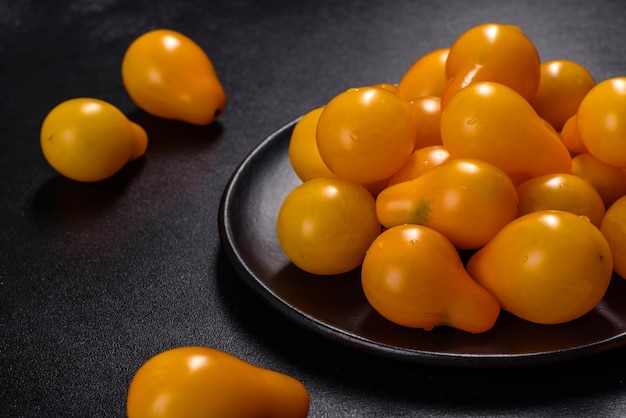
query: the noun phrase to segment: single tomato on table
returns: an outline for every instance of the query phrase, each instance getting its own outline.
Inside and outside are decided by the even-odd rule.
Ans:
[[[153,356],[138,369],[131,382],[128,392],[126,407],[128,418],[182,418],[229,417],[240,418],[255,417],[306,418],[309,408],[309,394],[304,385],[293,377],[274,371],[257,367],[223,351],[206,347],[187,346],[170,349]]]
[[[114,105],[99,99],[83,97],[67,100],[57,105],[46,116],[40,129],[40,145],[45,158],[52,167],[63,175],[71,179],[83,182],[93,182],[103,180],[115,174],[131,160],[137,159],[146,152],[148,141],[147,134],[143,128],[130,120]]]
[[[131,99],[143,110],[158,117],[179,120],[193,124],[202,125],[208,124],[218,119],[224,113],[227,102],[226,94],[211,60],[203,49],[194,41],[182,33],[167,29],[156,29],[143,34],[133,41],[124,54],[121,67],[122,81]]]

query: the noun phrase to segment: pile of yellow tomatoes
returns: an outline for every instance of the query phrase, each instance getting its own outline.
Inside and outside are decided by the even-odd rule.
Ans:
[[[537,324],[555,324],[572,321],[591,311],[603,297],[615,273],[626,278],[626,77],[616,77],[597,83],[585,66],[570,60],[541,61],[534,43],[516,26],[486,22],[462,33],[449,48],[437,49],[417,59],[396,84],[385,83],[351,88],[333,97],[328,103],[305,114],[294,126],[289,146],[290,163],[302,183],[286,196],[277,215],[277,235],[283,251],[296,266],[315,275],[336,275],[359,269],[364,293],[371,306],[388,320],[404,326],[429,330],[440,325],[475,333],[491,330],[502,310]]]

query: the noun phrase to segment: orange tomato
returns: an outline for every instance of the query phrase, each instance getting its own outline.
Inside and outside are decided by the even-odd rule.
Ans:
[[[592,88],[584,98],[579,107],[577,125],[579,134],[587,150],[598,159],[606,163],[617,167],[626,168],[626,77],[615,77],[601,82]]]
[[[308,112],[296,123],[292,132],[288,148],[288,152],[290,163],[296,174],[303,182],[314,178],[323,177],[332,177],[334,175],[324,163],[318,151],[316,137],[316,129],[323,107],[319,107]]]
[[[441,129],[442,141],[452,158],[474,158],[483,160],[497,166],[508,174],[516,184],[529,178],[544,174],[571,172],[571,155],[559,137],[534,110],[520,94],[505,85],[491,82],[475,82],[461,90],[451,98],[441,115]]]
[[[227,353],[212,348],[188,346],[171,349],[160,353],[151,358],[138,369],[129,387],[126,407],[128,418],[174,418],[237,417],[241,418],[266,416],[286,418],[304,418],[308,415],[310,399],[307,389],[297,380],[281,373],[257,367]]]
[[[370,244],[380,232],[381,228],[375,213],[375,201],[370,192],[360,185],[344,179],[334,178],[316,178],[303,183],[291,191],[283,201],[277,216],[276,232],[280,245],[287,257],[297,266],[307,272],[320,275],[340,274],[352,270],[360,265]]]
[[[447,57],[449,52],[449,48],[441,48],[429,52],[415,61],[403,75],[398,85],[398,90],[401,97],[406,101],[428,96],[441,97],[444,93],[448,83],[448,79],[445,71]]]
[[[577,125],[577,114],[574,114],[565,122],[561,131],[560,132],[560,136],[562,141],[569,150],[571,154],[575,155],[588,152],[588,151],[579,135]]]
[[[475,249],[484,245],[505,225],[516,217],[518,200],[515,186],[504,172],[491,164],[479,160],[465,159],[451,159],[433,168],[415,179],[390,186],[380,192],[376,200],[376,213],[381,224],[387,228],[404,224],[418,224],[428,226],[443,234],[458,249]]]
[[[158,29],[144,33],[132,42],[123,56],[121,72],[123,84],[132,100],[145,111],[159,117],[179,120],[199,125],[208,124],[216,120],[224,113],[227,102],[226,94],[210,59],[198,44],[183,34],[172,30]]]
[[[119,171],[131,160],[137,159],[146,152],[148,140],[145,130],[137,124],[131,121],[115,106],[99,99],[91,98],[74,98],[63,102],[54,107],[46,116],[40,129],[40,145],[45,158],[52,167],[64,176],[77,181],[86,182],[100,181],[110,177]]]
[[[397,85],[390,83],[379,83],[374,85],[375,87],[379,87],[388,90],[393,93],[397,95],[399,95],[399,90]]]
[[[584,66],[574,61],[559,59],[543,62],[540,66],[540,81],[536,94],[530,99],[530,103],[540,116],[548,121],[557,131],[561,130],[566,120],[576,113],[582,100],[595,84],[594,78]]]
[[[440,129],[441,119],[441,107],[439,98],[431,96],[423,96],[423,97],[411,100],[408,103],[413,113],[414,120],[416,125],[416,134],[414,150],[433,145],[442,145]]]
[[[454,246],[441,234],[429,227],[408,224],[393,227],[383,232],[372,244],[368,250],[361,271],[361,280],[364,293],[369,302],[376,311],[390,321],[403,326],[430,330],[436,326],[448,326],[474,333],[484,332],[492,328],[500,312],[500,306],[496,299],[469,277]]]
[[[442,108],[446,107],[448,102],[458,91],[472,83],[490,81],[503,84],[513,89],[525,99],[530,100],[535,94],[539,85],[540,77],[540,62],[539,55],[535,46],[527,36],[517,26],[494,23],[486,23],[471,28],[458,37],[450,48],[446,63],[446,72],[450,81],[442,98]]]
[[[609,244],[597,227],[590,223],[588,219],[565,211],[549,210],[530,213],[518,218],[506,226],[485,246],[471,256],[466,266],[470,276],[497,298],[503,309],[527,321],[542,324],[556,324],[571,321],[580,317],[592,310],[604,296],[612,276],[613,260]]]
[[[362,184],[373,183],[387,179],[405,163],[413,150],[416,136],[416,129],[411,111],[407,103],[394,93],[381,87],[367,86],[358,88],[352,88],[337,95],[329,101],[322,112],[317,125],[317,146],[321,157],[327,167],[337,176]]]
[[[614,271],[623,278],[626,278],[626,196],[623,196],[612,204],[608,209],[604,217],[600,228],[610,247],[612,252],[614,265]]]
[[[592,185],[600,194],[607,208],[613,204],[618,199],[626,194],[626,169],[619,168],[605,163],[601,161],[589,153],[583,153],[574,157],[572,161],[572,173],[582,178]]]
[[[432,145],[415,150],[404,165],[389,179],[387,186],[414,179],[420,176],[426,172],[448,160],[449,160],[449,153],[443,145]]]
[[[579,215],[588,217],[592,224],[599,228],[605,212],[605,206],[601,196],[594,187],[582,178],[572,174],[548,174],[533,178],[517,186],[517,192],[519,200],[518,209],[518,217],[533,212],[552,209],[565,211]]]

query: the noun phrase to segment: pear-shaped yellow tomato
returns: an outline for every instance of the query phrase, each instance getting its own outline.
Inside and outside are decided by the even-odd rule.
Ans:
[[[578,116],[577,125],[579,134],[585,146],[590,153],[603,162],[617,167],[626,168],[626,77],[616,77],[600,82],[589,91],[582,101],[578,109]]]
[[[491,82],[481,82],[471,84],[457,93],[442,111],[441,129],[442,141],[452,158],[476,158],[492,163],[507,173],[516,184],[529,178],[544,174],[571,172],[571,155],[559,137],[535,111],[523,97],[507,86]]]
[[[129,388],[126,407],[128,418],[194,418],[217,417],[247,418],[252,417],[305,418],[308,413],[310,400],[308,392],[302,383],[290,376],[270,370],[257,367],[227,353],[211,348],[190,346],[171,349],[160,353],[151,358],[139,368],[132,380]]]
[[[132,100],[145,111],[159,117],[184,121],[192,124],[203,125],[213,122],[224,113],[227,102],[226,94],[210,59],[202,48],[193,40],[179,32],[166,29],[157,29],[145,33],[134,40],[128,48],[123,58],[121,71],[123,84]]]
[[[527,100],[531,99],[536,93],[540,80],[540,61],[538,52],[534,44],[517,26],[495,23],[486,23],[471,28],[459,36],[450,48],[446,64],[446,72],[450,81],[442,98],[442,108],[446,107],[449,100],[461,89],[473,83],[487,81],[501,83],[511,88]]]
[[[378,194],[376,201],[376,210],[379,221],[385,228],[405,224],[416,224],[428,226],[440,232],[459,249],[474,249],[485,245],[499,230],[516,217],[517,211],[517,193],[511,180],[504,172],[491,164],[479,160],[465,159],[451,159],[435,167],[413,180],[402,182],[388,187]]]
[[[397,324],[408,327],[430,330],[436,326],[448,326],[473,333],[482,333],[492,328],[500,312],[499,303],[492,295],[476,283],[466,272],[456,249],[443,235],[432,229],[424,226],[404,224],[385,230],[372,244],[367,252],[361,271],[362,286],[367,299],[374,309],[384,317]]]
[[[324,107],[319,107],[308,112],[296,123],[291,135],[288,149],[288,153],[291,165],[295,173],[303,182],[314,178],[323,177],[333,177],[334,175],[326,166],[321,158],[317,147],[316,136],[317,123]]]
[[[403,75],[398,85],[398,90],[401,97],[406,101],[428,96],[432,96],[440,98],[443,95],[448,84],[448,79],[446,73],[446,62],[449,51],[449,48],[440,48],[427,53],[415,61]]]
[[[83,182],[93,182],[105,179],[116,173],[129,161],[141,157],[146,151],[148,140],[145,130],[137,124],[131,121],[115,106],[105,101],[93,98],[75,98],[63,102],[52,109],[44,119],[40,133],[40,142],[43,154],[50,165],[61,174],[71,179]]]
[[[449,154],[443,145],[433,145],[431,146],[427,146],[414,151],[406,162],[389,180],[387,184],[389,186],[398,183],[414,179],[420,176],[426,172],[441,164],[449,159]]]
[[[337,95],[329,101],[322,112],[317,125],[317,144],[320,155],[325,164],[336,176],[362,184],[371,184],[387,179],[405,163],[414,148],[416,129],[411,111],[407,103],[392,91],[381,87],[367,86],[347,90]]]
[[[600,229],[609,244],[613,255],[614,271],[623,278],[626,279],[626,196],[623,196],[612,204],[608,209],[602,221]]]
[[[588,219],[565,211],[550,210],[531,213],[518,218],[503,228],[489,243],[474,254],[467,263],[467,272],[498,299],[503,309],[527,321],[542,324],[555,324],[567,322],[578,318],[592,310],[600,301],[607,290],[613,271],[613,261],[609,244],[597,227],[590,223]]]
[[[586,68],[577,62],[559,59],[542,62],[540,68],[540,81],[536,94],[530,99],[530,103],[539,115],[550,123],[557,131],[561,131],[566,120],[576,113],[582,100],[595,84],[594,78]]]
[[[549,174],[535,177],[517,186],[518,202],[518,216],[533,212],[552,209],[561,210],[588,217],[592,224],[599,227],[606,210],[601,196],[593,186],[582,178],[572,174]]]
[[[572,161],[572,173],[582,178],[592,185],[600,194],[604,202],[606,208],[610,207],[615,201],[626,194],[626,169],[624,169],[607,164],[587,152],[575,156]]]
[[[322,177],[306,181],[291,191],[283,201],[278,214],[276,228],[278,241],[285,254],[296,266],[309,273],[323,275],[341,274],[358,267],[361,263],[370,244],[380,232],[381,227],[376,216],[375,201],[371,194],[364,186],[337,177],[327,178]]]

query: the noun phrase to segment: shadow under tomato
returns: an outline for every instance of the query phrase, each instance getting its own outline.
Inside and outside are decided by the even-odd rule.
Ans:
[[[129,119],[143,127],[148,136],[148,148],[147,153],[152,154],[172,154],[192,150],[202,149],[220,139],[223,134],[223,127],[219,120],[207,125],[194,125],[189,123],[157,117],[138,109],[129,115]]]
[[[144,158],[140,158],[126,164],[119,172],[108,178],[97,182],[86,183],[75,181],[58,174],[40,186],[35,193],[31,202],[29,214],[36,220],[55,226],[63,227],[73,223],[78,220],[83,220],[98,217],[117,202],[124,194],[126,190],[143,169],[144,165]]]

